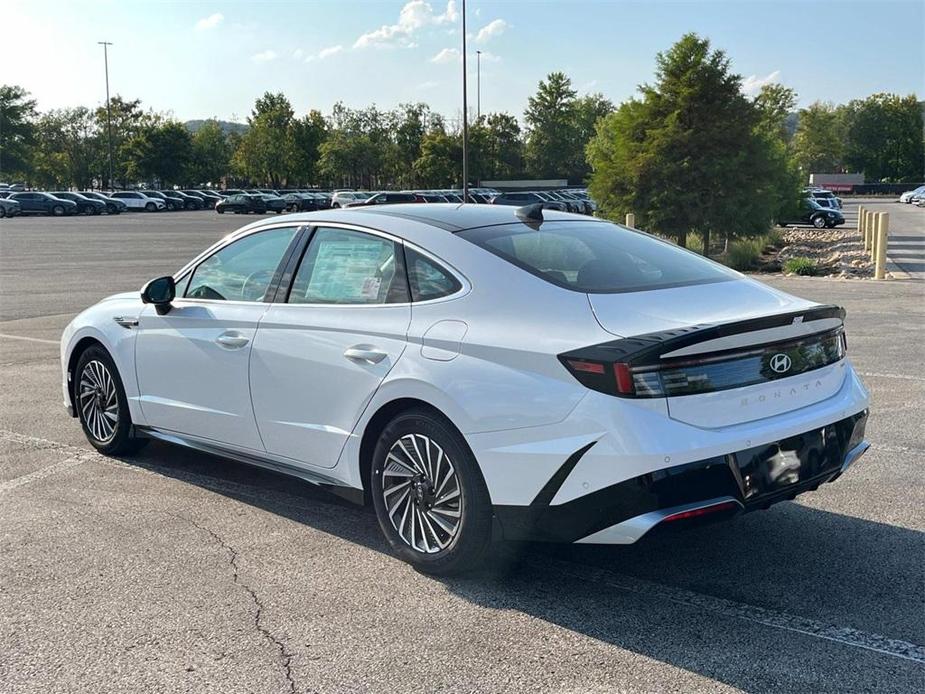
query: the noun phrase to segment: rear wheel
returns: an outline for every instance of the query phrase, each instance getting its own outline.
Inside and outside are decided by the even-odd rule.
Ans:
[[[815,228],[820,229],[825,228],[827,225],[826,219],[822,215],[818,215],[812,219],[812,223]]]
[[[116,455],[134,452],[147,443],[147,439],[139,439],[132,436],[132,424],[123,385],[117,369],[110,355],[100,346],[92,346],[85,350],[78,360],[73,376],[73,398],[78,417],[88,441],[99,451],[108,455]]]
[[[476,460],[460,434],[441,417],[423,409],[407,411],[395,417],[381,434],[373,456],[370,487],[380,527],[395,552],[421,572],[440,575],[456,574],[478,567],[490,545],[492,512],[490,498]]]
[[[149,212],[153,212],[156,211],[157,207],[155,203],[151,202],[145,204],[145,210]]]

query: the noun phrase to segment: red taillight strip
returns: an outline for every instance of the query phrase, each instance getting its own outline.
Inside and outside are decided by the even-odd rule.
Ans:
[[[662,522],[668,522],[689,519],[724,511],[729,510],[737,509],[741,506],[735,501],[726,501],[720,503],[674,513],[664,518]]]

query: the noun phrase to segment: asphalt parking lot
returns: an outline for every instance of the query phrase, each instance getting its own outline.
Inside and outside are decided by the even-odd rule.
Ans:
[[[464,578],[438,579],[422,576],[390,555],[371,510],[353,507],[305,483],[155,442],[136,458],[115,461],[95,454],[61,406],[57,337],[75,313],[109,293],[139,287],[147,279],[173,271],[202,248],[251,219],[192,212],[79,219],[17,219],[0,221],[0,548],[0,692],[330,692],[334,691],[785,692],[912,692],[925,687],[925,374],[925,283],[769,277],[764,281],[792,293],[846,306],[849,354],[872,392],[871,450],[841,481],[729,523],[651,537],[633,547],[510,546],[494,568]]]

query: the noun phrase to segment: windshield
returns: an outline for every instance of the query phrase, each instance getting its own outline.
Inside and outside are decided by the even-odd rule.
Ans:
[[[509,224],[465,230],[458,235],[521,268],[556,285],[576,291],[592,293],[610,293],[640,291],[732,280],[741,277],[736,272],[668,242],[646,234],[608,223],[566,222],[545,222],[537,231],[524,224]]]

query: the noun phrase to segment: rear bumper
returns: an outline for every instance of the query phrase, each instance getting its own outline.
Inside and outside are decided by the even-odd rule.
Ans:
[[[557,505],[548,504],[553,494],[541,495],[529,506],[495,505],[495,516],[505,539],[603,544],[631,544],[657,526],[678,521],[698,521],[708,518],[718,519],[765,508],[836,479],[870,447],[864,439],[867,409],[831,424],[768,443],[689,463],[665,468],[631,478]]]

